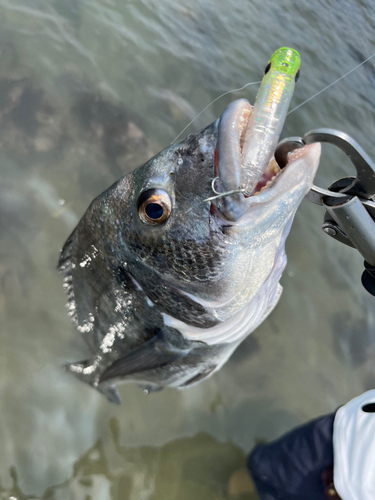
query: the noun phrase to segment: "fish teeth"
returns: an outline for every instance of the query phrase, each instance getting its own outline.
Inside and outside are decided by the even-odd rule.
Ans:
[[[260,191],[255,192],[252,196],[256,196],[257,195],[261,192],[266,189],[270,186],[274,184],[275,178],[276,180],[277,175],[274,175],[271,179],[267,181],[265,185],[261,187]]]
[[[273,158],[270,163],[270,170],[274,172],[275,175],[277,175],[281,170],[275,159]]]

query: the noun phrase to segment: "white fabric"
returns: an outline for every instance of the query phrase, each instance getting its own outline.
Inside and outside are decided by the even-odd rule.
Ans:
[[[371,390],[352,400],[337,411],[334,422],[333,440],[334,450],[334,482],[336,490],[343,500],[375,500],[375,413],[366,413],[361,408],[370,403],[375,403],[375,390]]]

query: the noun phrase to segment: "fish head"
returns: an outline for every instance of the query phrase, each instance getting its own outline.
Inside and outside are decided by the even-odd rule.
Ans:
[[[146,276],[151,272],[156,272],[170,285],[188,291],[203,289],[207,283],[215,282],[221,274],[223,260],[219,255],[226,253],[224,239],[220,221],[215,214],[210,203],[205,201],[212,193],[212,186],[219,119],[200,132],[190,135],[184,140],[169,146],[132,173],[120,180],[111,196],[117,211],[117,219],[120,223],[116,231],[116,241],[111,240],[111,248],[117,247],[117,256],[126,255],[130,260],[142,265]],[[147,288],[147,278],[141,286]]]
[[[172,287],[213,311],[216,318],[221,321],[228,319],[256,296],[274,269],[274,286],[276,286],[285,265],[284,245],[296,210],[311,186],[319,163],[320,144],[307,145],[290,156],[288,164],[281,171],[273,158],[258,184],[256,193],[246,199],[241,192],[213,200],[213,180],[219,175],[219,183],[225,190],[227,179],[240,178],[242,139],[251,107],[247,101],[243,99],[230,104],[220,118],[206,128],[167,148],[132,173],[120,180],[111,191],[110,198],[113,208],[111,219],[115,229],[107,239],[110,250],[118,261],[138,267],[137,279],[145,293],[150,296],[156,280],[149,280],[147,276],[158,274],[163,287]],[[177,303],[174,315],[179,315]]]

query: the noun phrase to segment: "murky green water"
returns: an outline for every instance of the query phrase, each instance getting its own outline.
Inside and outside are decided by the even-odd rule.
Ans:
[[[361,259],[355,252],[334,242],[321,232],[322,211],[304,201],[298,213],[287,246],[289,264],[282,280],[285,292],[274,314],[246,341],[219,373],[196,387],[183,391],[167,390],[146,397],[135,385],[121,386],[122,407],[116,408],[95,392],[61,371],[62,361],[80,359],[81,346],[66,312],[62,281],[55,269],[60,248],[93,197],[173,140],[190,119],[220,93],[259,79],[269,56],[278,46],[289,45],[301,51],[302,73],[292,102],[295,106],[375,52],[375,9],[370,0],[275,2],[268,0],[214,1],[126,0],[0,0],[0,339],[0,498],[166,500],[251,498],[250,494],[239,496],[228,485],[231,474],[242,467],[245,454],[259,438],[273,439],[296,424],[335,408],[363,390],[375,387],[375,325],[374,300],[360,287]],[[374,158],[375,62],[371,62],[289,117],[283,135],[300,135],[321,125],[341,129],[354,136]],[[351,173],[350,164],[327,146],[316,182],[323,186],[341,176]],[[227,95],[201,116],[189,130],[196,130],[219,116],[232,97]],[[235,94],[254,100],[256,88]]]

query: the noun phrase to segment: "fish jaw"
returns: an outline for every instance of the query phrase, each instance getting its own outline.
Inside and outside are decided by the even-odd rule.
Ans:
[[[252,228],[258,227],[260,223],[265,225],[260,232],[265,234],[272,227],[283,227],[287,221],[293,218],[298,207],[304,197],[311,188],[319,164],[321,149],[320,143],[314,143],[297,150],[289,155],[288,162],[284,169],[277,174],[271,184],[265,187],[259,192],[254,195],[247,198],[248,208],[239,220],[233,225],[238,229],[248,227],[250,223]]]
[[[229,221],[236,222],[245,214],[253,203],[252,197],[272,185],[281,172],[281,170],[273,156],[258,179],[250,195],[244,193],[241,189],[245,160],[246,156],[252,152],[247,150],[246,140],[247,131],[252,127],[253,109],[247,100],[239,99],[228,105],[221,116],[218,128],[217,153],[217,160],[216,173],[218,177],[218,183],[221,193],[236,192],[218,199],[215,203],[223,218]],[[290,155],[290,160],[286,168],[293,162],[294,155]]]

